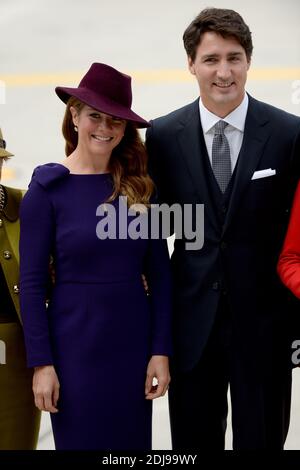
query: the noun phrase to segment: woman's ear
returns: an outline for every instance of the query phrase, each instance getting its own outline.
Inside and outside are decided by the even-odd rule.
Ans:
[[[72,116],[72,120],[75,127],[76,126],[78,125],[78,112],[76,108],[72,106],[71,105],[70,110]]]

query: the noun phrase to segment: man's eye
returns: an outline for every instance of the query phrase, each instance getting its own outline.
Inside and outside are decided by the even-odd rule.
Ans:
[[[216,62],[216,59],[212,58],[209,58],[205,60],[205,63],[212,63]]]

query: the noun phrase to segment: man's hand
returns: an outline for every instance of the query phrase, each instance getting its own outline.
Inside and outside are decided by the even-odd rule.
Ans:
[[[170,381],[169,364],[169,360],[167,356],[153,355],[150,360],[147,369],[147,374],[145,386],[145,398],[151,400],[159,397],[165,395],[169,385]],[[157,385],[153,385],[153,380],[155,377],[157,380]]]

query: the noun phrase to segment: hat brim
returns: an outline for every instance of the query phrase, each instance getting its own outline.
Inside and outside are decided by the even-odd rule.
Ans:
[[[0,158],[2,158],[14,156],[15,155],[2,148],[0,148]]]
[[[134,122],[138,128],[143,128],[150,127],[151,124],[135,113],[130,109],[108,98],[83,87],[74,88],[60,87],[56,87],[55,91],[58,97],[65,103],[67,103],[70,97],[75,97],[84,103],[99,111],[125,120]]]

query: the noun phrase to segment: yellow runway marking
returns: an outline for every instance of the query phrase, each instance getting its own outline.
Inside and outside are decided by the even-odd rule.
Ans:
[[[84,72],[75,73],[48,74],[6,75],[0,75],[0,79],[7,87],[20,87],[41,86],[60,85],[64,86],[69,84],[73,86],[79,82]],[[181,69],[159,69],[157,70],[130,70],[126,72],[138,83],[164,83],[168,82],[181,83],[194,81],[195,79],[187,70]],[[250,69],[248,76],[249,80],[264,80],[268,81],[281,80],[295,80],[300,79],[300,67],[292,68],[256,68]]]

